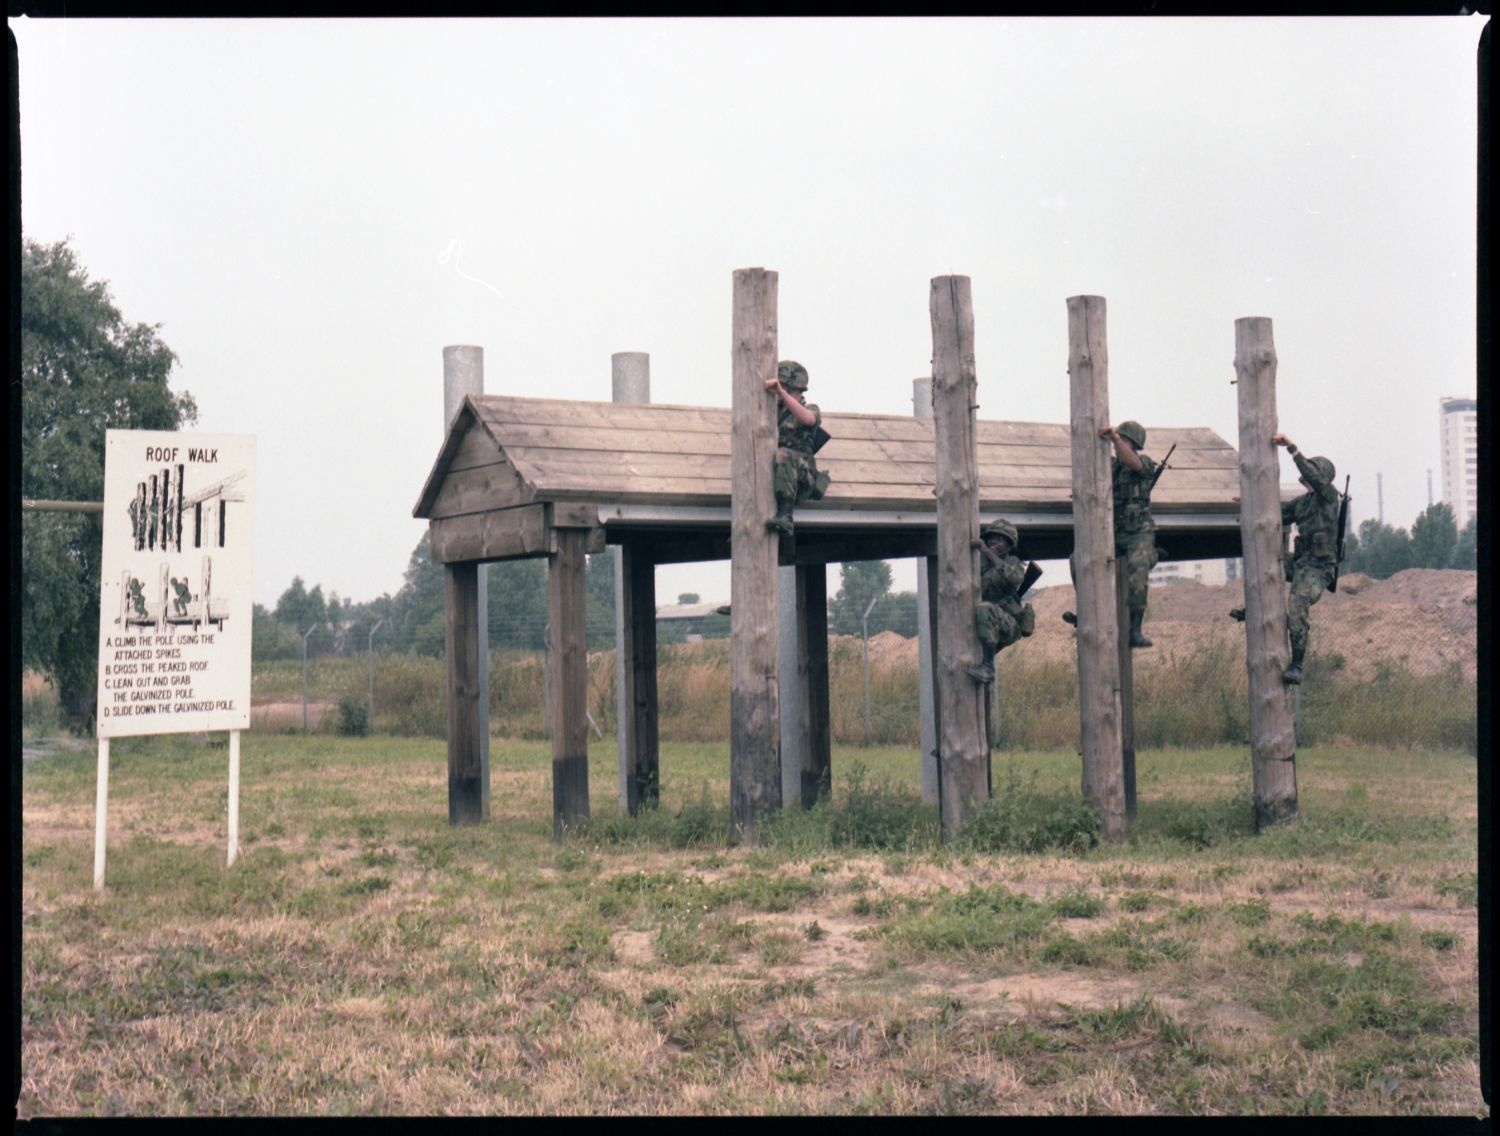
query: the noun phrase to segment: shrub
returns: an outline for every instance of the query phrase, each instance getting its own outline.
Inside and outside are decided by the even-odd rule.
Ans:
[[[367,736],[370,731],[367,703],[352,697],[346,696],[339,701],[339,714],[337,730],[340,736]]]

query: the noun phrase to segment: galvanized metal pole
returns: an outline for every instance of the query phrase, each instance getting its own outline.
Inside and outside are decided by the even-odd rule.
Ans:
[[[307,683],[308,677],[307,640],[316,628],[316,623],[302,635],[302,688],[303,722],[304,734],[308,733],[308,700]]]
[[[479,771],[482,815],[488,819],[490,808],[489,710],[489,659],[490,643],[487,596],[487,565],[480,563],[477,567],[477,618],[479,626],[477,679],[480,693],[479,706]],[[445,435],[465,397],[484,394],[484,355],[482,347],[471,345],[450,345],[443,348],[444,383],[443,388],[443,427]]]
[[[614,578],[616,669],[618,788],[622,812],[630,812],[630,786],[634,771],[634,756],[632,752],[633,720],[636,710],[631,670],[626,666],[633,649],[627,637],[626,608],[630,600],[629,581],[625,579],[626,566],[623,547],[614,544],[610,549]],[[612,402],[642,404],[650,402],[650,356],[644,352],[618,352],[611,355]],[[634,619],[654,618],[654,612],[632,612]]]

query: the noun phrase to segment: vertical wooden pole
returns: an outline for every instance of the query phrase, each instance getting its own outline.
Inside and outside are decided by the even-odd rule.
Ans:
[[[110,741],[109,737],[100,737],[98,743],[96,782],[96,803],[95,848],[93,885],[96,891],[104,888],[107,836],[107,823]]]
[[[917,608],[918,615],[919,705],[919,732],[921,793],[924,804],[935,804],[939,801],[933,685],[933,628],[928,594],[929,572],[928,557],[918,560]],[[913,410],[915,418],[932,419],[932,381],[930,376],[913,380]]]
[[[614,573],[618,787],[621,808],[635,816],[641,804],[642,771],[637,748],[637,710],[635,674],[633,663],[635,622],[643,619],[650,621],[654,638],[654,606],[648,610],[632,610],[632,585],[627,575],[626,550],[622,544],[610,548]],[[612,401],[616,403],[637,404],[650,402],[649,354],[642,352],[616,352],[611,355],[611,379]],[[656,802],[656,751],[653,743],[649,795],[652,808]]]
[[[988,752],[984,734],[984,689],[966,673],[981,660],[974,613],[979,596],[979,574],[972,542],[978,535],[977,447],[974,427],[977,388],[970,279],[963,276],[944,276],[931,280],[930,311],[933,339],[933,404],[937,514],[937,630],[935,678],[941,787],[940,814],[944,841],[953,840],[988,799]]]
[[[554,839],[560,840],[568,829],[589,817],[586,616],[585,574],[587,530],[574,528],[554,528],[557,552],[549,557],[549,603],[552,649],[548,664],[553,676],[552,725],[551,735],[553,766]]]
[[[938,683],[937,671],[939,658],[937,646],[939,641],[938,596],[938,557],[934,555],[925,558],[921,570],[922,578],[926,585],[926,611],[931,632],[928,680],[933,691],[932,706],[932,747],[930,754],[934,776],[934,803],[938,805],[940,820],[943,814],[943,793],[944,779],[942,773],[943,756],[939,742],[941,735],[942,705],[936,694]]]
[[[482,727],[479,670],[478,575],[474,561],[444,564],[445,592],[445,654],[448,694],[447,719],[449,820],[452,825],[477,823],[484,819],[480,739]]]
[[[478,665],[477,682],[480,693],[479,718],[479,774],[483,816],[488,817],[490,812],[489,693],[489,641],[487,565],[477,564],[477,593]],[[450,345],[443,348],[443,423],[444,435],[468,395],[482,395],[484,391],[484,352],[480,345]]]
[[[1287,689],[1280,676],[1290,660],[1286,624],[1287,590],[1283,574],[1278,455],[1271,438],[1277,431],[1275,384],[1277,361],[1269,318],[1254,317],[1235,320],[1241,519],[1252,769],[1256,830],[1296,819],[1298,808],[1295,765],[1296,748],[1294,722]]]
[[[778,537],[765,526],[775,509],[772,475],[776,439],[776,399],[763,385],[777,374],[777,274],[758,267],[733,272],[731,459],[731,837],[736,843],[758,844],[761,818],[782,806],[779,725],[777,586]]]
[[[1077,598],[1077,644],[1080,697],[1083,795],[1100,809],[1102,838],[1120,842],[1126,835],[1121,736],[1121,700],[1111,470],[1112,447],[1097,432],[1109,423],[1107,342],[1104,298],[1096,296],[1076,296],[1068,299],[1072,496],[1074,539],[1073,565]]]
[[[803,781],[808,746],[809,708],[804,641],[805,601],[798,567],[794,564],[784,564],[777,568],[778,680],[779,739],[783,803],[803,800]]]
[[[240,730],[229,730],[228,814],[227,819],[227,866],[232,867],[236,861],[238,853],[240,768],[241,755],[240,746]]]
[[[1117,631],[1120,683],[1122,771],[1126,821],[1133,821],[1137,813],[1136,786],[1136,759],[1133,704],[1133,654],[1129,644],[1128,577],[1127,564],[1117,558],[1115,575]]]
[[[655,612],[655,567],[644,549],[632,543],[620,546],[618,569],[624,586],[617,594],[623,619],[618,628],[624,663],[616,678],[623,683],[620,707],[627,729],[622,736],[621,789],[624,807],[633,816],[643,807],[654,808],[659,802],[659,751],[657,681],[657,646]]]
[[[800,794],[802,807],[809,808],[831,794],[831,732],[829,692],[826,564],[797,566],[798,624],[797,638],[799,679],[806,705],[806,729],[800,775]]]

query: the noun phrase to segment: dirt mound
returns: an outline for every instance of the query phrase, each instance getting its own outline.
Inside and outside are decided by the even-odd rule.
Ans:
[[[1346,674],[1357,680],[1367,679],[1382,662],[1424,677],[1458,665],[1465,681],[1477,681],[1477,575],[1472,571],[1409,569],[1380,582],[1358,573],[1342,577],[1337,592],[1326,593],[1313,610],[1312,652],[1343,655]],[[1214,644],[1243,655],[1244,628],[1229,618],[1229,609],[1243,605],[1243,583],[1236,581],[1221,586],[1184,582],[1153,586],[1145,629],[1155,647],[1134,654],[1137,668],[1166,665]],[[1034,591],[1029,598],[1036,612],[1036,634],[1007,650],[1007,657],[1017,662],[1069,662],[1077,658],[1074,628],[1062,621],[1062,612],[1075,609],[1075,589],[1065,584]],[[871,666],[918,666],[917,641],[888,631],[870,638]],[[858,637],[833,636],[830,644],[847,643],[855,650],[863,649]]]

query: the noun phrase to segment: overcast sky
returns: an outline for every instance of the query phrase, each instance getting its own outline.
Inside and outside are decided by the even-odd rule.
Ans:
[[[255,600],[270,607],[294,576],[360,602],[395,590],[424,526],[410,515],[442,439],[442,346],[482,345],[489,392],[609,400],[611,352],[649,352],[652,401],[729,406],[732,270],[759,265],[778,272],[780,354],[806,364],[823,410],[911,414],[912,379],[930,372],[929,279],[949,273],[972,277],[981,417],[1058,423],[1068,420],[1066,297],[1088,293],[1107,298],[1111,412],[1153,426],[1206,426],[1237,443],[1233,320],[1250,315],[1273,319],[1281,429],[1352,476],[1355,519],[1376,515],[1376,473],[1383,474],[1385,521],[1406,528],[1440,489],[1438,398],[1475,394],[1476,48],[1484,17],[1379,19],[128,21],[18,20],[24,235],[46,243],[66,236],[130,321],[155,323],[180,360],[173,385],[197,399],[200,431],[257,436]],[[660,599],[688,590],[728,600],[728,564],[659,569]],[[914,588],[915,572],[899,565],[895,586]]]

